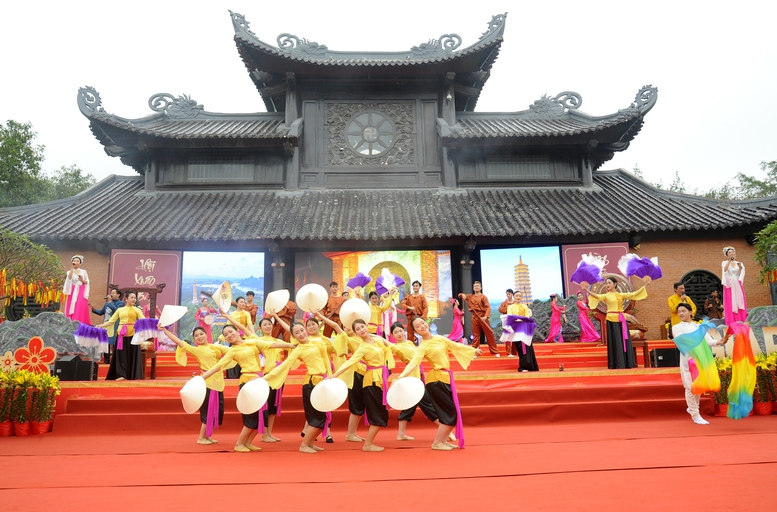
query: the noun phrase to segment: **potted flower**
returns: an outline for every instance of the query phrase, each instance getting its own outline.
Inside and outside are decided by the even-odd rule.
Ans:
[[[33,392],[32,405],[32,423],[33,433],[38,434],[50,432],[53,422],[53,413],[56,402],[56,396],[60,394],[59,379],[55,376],[44,374],[36,374],[36,386]]]
[[[24,370],[14,371],[11,375],[14,385],[14,394],[11,409],[11,418],[14,424],[14,434],[18,436],[25,436],[31,434],[31,423],[30,414],[31,406],[30,402],[31,394],[31,389],[34,385],[33,377],[36,375]]]
[[[757,415],[770,415],[772,412],[772,396],[771,389],[772,385],[771,372],[768,364],[767,355],[760,353],[755,356],[756,368],[756,383],[753,396],[754,402],[754,413]]]
[[[10,372],[0,372],[0,436],[10,436],[12,432],[11,410],[13,401],[14,387]]]
[[[726,416],[728,407],[728,396],[727,391],[731,381],[732,358],[716,358],[715,362],[719,375],[721,386],[719,391],[713,393],[715,400],[715,416]]]

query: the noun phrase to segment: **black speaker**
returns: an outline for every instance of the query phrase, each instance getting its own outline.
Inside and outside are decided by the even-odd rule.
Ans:
[[[54,375],[58,377],[61,381],[86,381],[97,380],[98,364],[92,361],[84,361],[77,355],[72,356],[64,356],[57,360],[54,365]]]
[[[677,348],[660,348],[651,350],[650,353],[651,363],[653,367],[679,367],[680,353]]]

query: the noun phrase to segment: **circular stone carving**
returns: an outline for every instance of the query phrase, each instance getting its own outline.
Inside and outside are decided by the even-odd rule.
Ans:
[[[374,157],[382,154],[391,149],[397,140],[396,128],[392,120],[383,113],[374,111],[363,111],[354,115],[346,125],[346,138],[349,148],[358,155],[369,157]]]

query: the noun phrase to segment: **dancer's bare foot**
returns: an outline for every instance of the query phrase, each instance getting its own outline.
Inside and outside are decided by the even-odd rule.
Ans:
[[[398,435],[397,438],[398,441],[407,441],[414,440],[414,437],[412,437],[404,434],[402,435]]]
[[[263,448],[254,445],[248,444],[250,445],[246,445],[246,449],[247,448],[251,451],[261,451],[262,449]]]
[[[114,380],[118,381],[122,381],[127,380],[123,377],[118,377],[118,378]]]
[[[430,447],[434,450],[445,451],[450,451],[454,449],[452,446],[446,443],[441,443],[439,444],[434,444]]]
[[[274,442],[280,442],[281,440],[281,439],[276,437],[272,435],[269,436],[276,441]]]
[[[364,444],[366,445],[363,446],[363,451],[368,452],[380,452],[384,450],[384,447],[381,447],[373,444],[369,445]]]
[[[313,448],[309,446],[301,445],[299,449],[300,452],[302,453],[311,454],[315,454],[319,452]]]
[[[213,444],[219,443],[218,442],[218,441],[210,437],[206,437],[206,439],[207,439]]]
[[[458,444],[454,444],[446,441],[442,443],[446,445],[447,445],[454,449],[458,449],[459,448]]]
[[[274,443],[278,441],[278,440],[271,436],[267,435],[263,435],[262,438],[262,442],[269,443]]]
[[[234,451],[237,452],[244,453],[248,453],[252,451],[247,447],[242,445],[237,445],[234,447]]]
[[[205,438],[202,438],[197,440],[197,444],[206,445],[214,444],[209,439]]]
[[[457,438],[455,436],[453,432],[451,432],[448,437],[448,441],[453,442],[457,442]]]
[[[346,441],[351,442],[364,442],[366,438],[363,438],[355,434],[351,435],[347,435],[345,438]]]
[[[322,447],[316,446],[318,445],[311,444],[310,447],[317,451],[324,451],[324,448]]]

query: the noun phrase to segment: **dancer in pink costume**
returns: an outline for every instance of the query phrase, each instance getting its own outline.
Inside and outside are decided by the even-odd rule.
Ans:
[[[464,312],[460,309],[458,300],[454,299],[451,299],[453,318],[451,330],[447,337],[452,341],[459,342],[464,342],[463,320]]]
[[[564,342],[562,335],[563,326],[562,323],[562,316],[566,311],[566,306],[560,306],[558,303],[558,297],[555,293],[550,296],[551,302],[551,306],[552,312],[550,322],[549,334],[545,340],[546,343],[553,341],[560,343]]]
[[[736,252],[733,247],[727,246],[722,250],[727,259],[722,262],[722,281],[724,293],[724,315],[726,325],[731,325],[738,321],[744,322],[747,317],[747,311],[746,298],[743,286],[743,282],[745,274],[745,267],[743,263],[736,260]]]
[[[580,328],[580,335],[579,342],[595,342],[600,340],[601,336],[594,326],[588,314],[590,310],[584,299],[584,295],[583,292],[577,292],[577,304]]]

